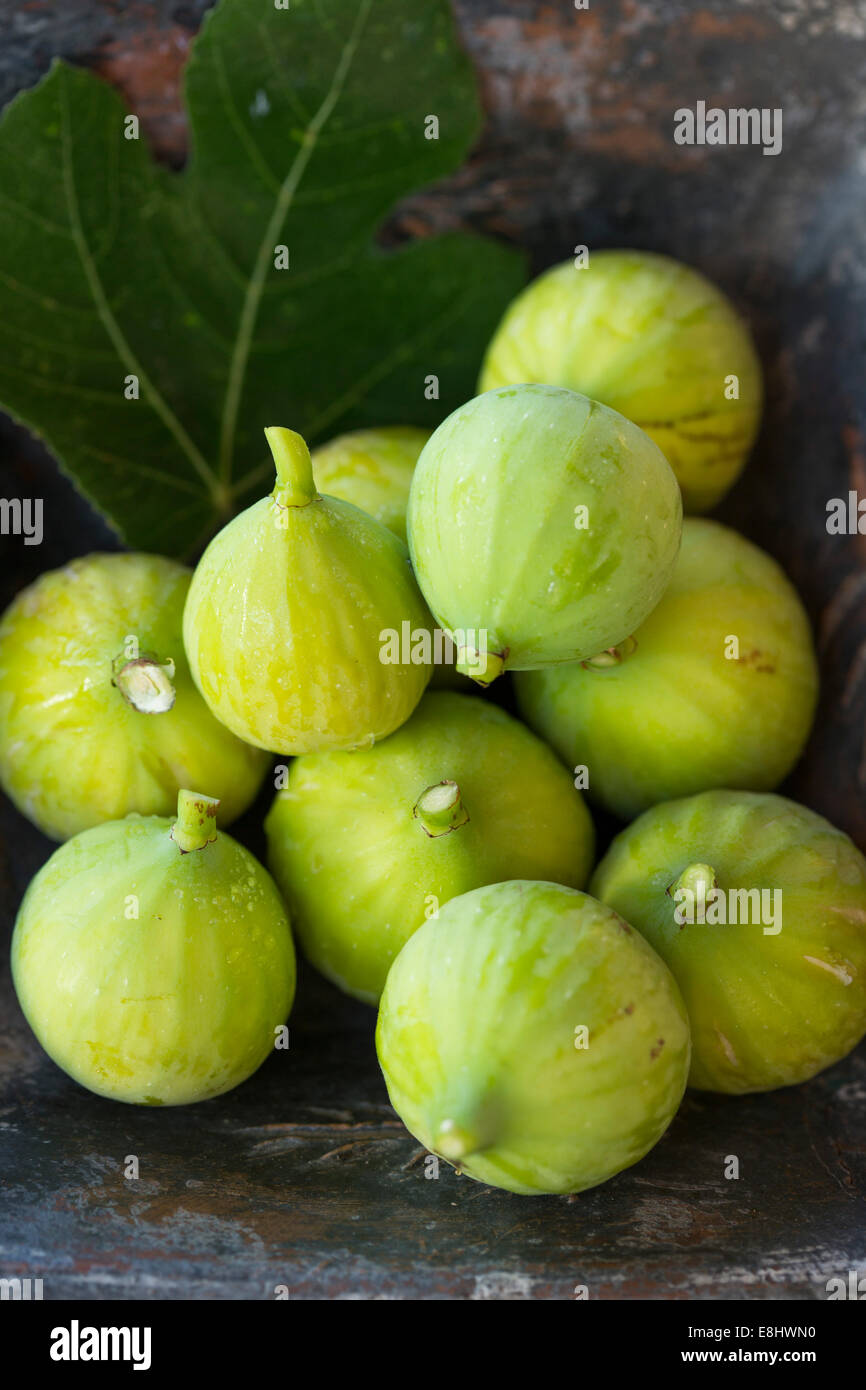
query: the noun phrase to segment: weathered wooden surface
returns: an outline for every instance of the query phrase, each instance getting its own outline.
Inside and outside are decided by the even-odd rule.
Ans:
[[[746,1100],[690,1096],[665,1140],[638,1168],[577,1199],[524,1199],[488,1190],[446,1168],[428,1180],[418,1148],[390,1112],[372,1048],[372,1016],[305,972],[292,1025],[292,1047],[232,1095],[182,1112],[140,1111],[103,1102],[75,1087],[43,1057],[17,1011],[4,950],[0,999],[0,1274],[43,1276],[46,1297],[268,1297],[283,1283],[295,1297],[568,1298],[580,1283],[595,1297],[824,1297],[827,1278],[866,1267],[866,1050],[804,1087]],[[751,466],[720,513],[778,557],[802,591],[819,634],[824,666],[824,699],[807,755],[786,788],[848,830],[866,849],[866,539],[826,534],[826,500],[866,486],[864,370],[866,147],[866,8],[855,0],[649,4],[594,0],[588,13],[558,4],[457,0],[461,28],[481,75],[489,123],[474,158],[456,178],[401,207],[387,232],[390,239],[462,223],[514,240],[529,248],[535,269],[564,258],[575,244],[629,245],[667,251],[708,271],[737,299],[754,324],[768,376],[767,420]],[[185,133],[177,89],[181,64],[205,5],[68,0],[63,4],[4,2],[0,8],[0,102],[39,78],[54,54],[94,67],[123,89],[164,158],[183,161]],[[0,494],[46,498],[46,541],[41,548],[4,538],[0,603],[43,569],[112,541],[37,447],[8,422],[0,424]],[[674,109],[697,102],[783,108],[785,147],[776,159],[751,149],[677,149],[672,138]],[[0,885],[5,936],[27,881],[51,848],[5,804],[0,812]],[[262,807],[246,816],[240,833],[255,850]],[[740,1159],[740,1179],[723,1177],[728,1154]],[[139,1157],[140,1179],[122,1176],[129,1154]]]

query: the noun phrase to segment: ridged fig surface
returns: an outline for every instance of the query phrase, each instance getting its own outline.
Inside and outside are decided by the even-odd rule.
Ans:
[[[148,1105],[181,1105],[218,1095],[243,1081],[268,1057],[292,1005],[295,983],[295,960],[288,919],[275,884],[250,853],[223,832],[200,848],[182,853],[168,817],[134,817],[89,829],[60,847],[32,881],[19,912],[12,943],[12,972],[20,1004],[40,1043],[56,1063],[85,1088],[115,1100]]]
[[[616,839],[594,875],[591,890],[639,929],[669,965],[681,988],[691,1019],[693,1051],[690,1085],[703,1089],[735,1093],[767,1090],[804,1081],[847,1054],[866,1033],[866,861],[847,836],[808,809],[778,795],[718,790],[658,805],[641,816]],[[725,922],[693,921],[676,922],[677,902],[669,890],[695,867],[711,871],[724,900]],[[765,889],[767,908],[732,905],[731,892]],[[778,918],[774,923],[773,891],[778,890]]]
[[[239,736],[260,747],[286,754],[368,745],[397,729],[412,713],[430,677],[429,664],[382,661],[383,633],[408,626],[414,632],[428,628],[429,618],[411,571],[405,545],[387,528],[350,503],[316,494],[307,446],[290,431],[276,431],[288,457],[274,492],[236,517],[212,540],[195,571],[184,615],[184,640],[194,678],[213,713]]]
[[[580,794],[548,748],[507,712],[475,696],[438,692],[425,695],[409,722],[387,739],[366,751],[311,753],[292,762],[287,787],[278,793],[266,820],[269,866],[286,897],[305,954],[325,974],[347,992],[377,1003],[393,958],[415,930],[449,899],[476,887],[508,878],[551,879],[582,889],[592,866],[593,826]]]
[[[588,796],[622,818],[629,819],[656,802],[719,787],[771,790],[783,780],[802,752],[812,724],[818,693],[818,671],[808,617],[796,592],[774,559],[734,531],[710,520],[686,519],[674,576],[661,601],[620,652],[611,653],[608,664],[580,663],[515,676],[519,708],[531,726],[557,750],[569,767],[584,765],[589,769]]]
[[[761,369],[748,328],[726,297],[702,274],[665,256],[634,250],[590,251],[588,263],[580,267],[569,261],[546,272],[520,294],[507,311],[488,348],[479,383],[480,391],[527,381],[544,381],[568,387],[610,405],[645,430],[665,453],[680,483],[686,512],[705,512],[718,502],[742,470],[759,428],[763,394]]]
[[[19,809],[52,838],[64,839],[94,825],[132,813],[169,815],[175,810],[179,788],[208,786],[220,800],[220,824],[227,824],[245,810],[255,796],[269,763],[266,755],[237,738],[214,717],[195,688],[184,651],[182,635],[183,610],[192,575],[188,569],[162,557],[137,554],[92,554],[45,574],[17,597],[0,622],[0,783]],[[146,708],[149,682],[164,678],[169,708],[147,713],[124,695],[123,687]],[[137,649],[141,662],[149,652],[156,661],[139,666],[130,658]],[[160,663],[172,664],[164,676]]]
[[[522,1194],[577,1192],[602,1182],[638,1160],[655,1144],[671,1121],[682,1096],[689,1064],[689,1029],[683,1004],[670,972],[637,932],[589,896],[560,885],[515,881],[481,888],[452,900],[411,938],[391,968],[380,1007],[376,1045],[393,1107],[420,1142],[478,1180]]]
[[[379,428],[353,431],[338,436],[311,452],[316,485],[320,492],[353,503],[386,526],[405,542],[406,538],[406,512],[414,468],[430,432],[414,426],[383,426]]]

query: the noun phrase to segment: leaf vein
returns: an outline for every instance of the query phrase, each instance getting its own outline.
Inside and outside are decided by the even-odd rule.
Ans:
[[[179,420],[154,385],[133,351],[112,311],[90,252],[79,209],[71,155],[72,136],[66,75],[60,84],[61,102],[61,135],[63,184],[69,213],[72,238],[99,318],[122,363],[130,374],[136,375],[153,409],[212,493],[216,481],[211,469]]]
[[[241,312],[237,337],[230,367],[224,404],[219,453],[219,475],[224,486],[230,482],[237,422],[243,386],[260,303],[276,238],[292,205],[293,198],[311,158],[318,136],[337,104],[359,44],[371,8],[372,0],[363,0],[325,97],[306,130],[304,140],[287,173],[263,234]]]

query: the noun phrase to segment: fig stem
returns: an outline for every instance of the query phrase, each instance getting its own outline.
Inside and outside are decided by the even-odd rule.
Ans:
[[[150,653],[128,659],[122,656],[115,659],[112,669],[112,681],[128,704],[141,713],[154,714],[166,712],[173,707],[176,697],[176,692],[172,682],[175,672],[175,664],[170,658],[163,662]]]
[[[634,636],[629,636],[616,646],[604,650],[589,658],[582,661],[581,665],[586,669],[606,669],[620,664],[637,649],[637,642]]]
[[[314,480],[310,451],[300,433],[281,427],[267,427],[264,432],[276,465],[276,483],[272,495],[275,502],[281,507],[303,507],[314,501],[318,495]]]
[[[466,824],[470,818],[462,802],[460,789],[456,781],[446,779],[430,786],[422,792],[413,809],[413,816],[418,819],[425,833],[432,838],[446,834]]]
[[[707,897],[711,891],[717,888],[718,884],[714,868],[704,862],[695,862],[688,865],[666,891],[669,896],[675,899],[678,892],[689,893],[695,908],[696,920],[703,921],[706,908]]]
[[[480,650],[470,646],[458,646],[455,667],[458,672],[471,678],[481,687],[486,688],[505,670],[505,664],[508,653],[507,647],[503,652],[492,651],[488,649]]]
[[[459,1124],[455,1120],[447,1118],[439,1124],[433,1136],[433,1151],[440,1154],[451,1162],[460,1162],[485,1147],[480,1135],[476,1132]]]
[[[178,792],[178,813],[170,834],[182,853],[199,850],[217,839],[216,815],[220,800],[183,789]]]

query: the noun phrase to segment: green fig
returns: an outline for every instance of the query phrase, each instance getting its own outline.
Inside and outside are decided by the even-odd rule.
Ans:
[[[578,1192],[606,1180],[644,1156],[666,1130],[683,1096],[689,1064],[689,1032],[685,1009],[671,974],[645,941],[618,916],[583,893],[552,883],[511,881],[480,888],[451,900],[408,941],[390,970],[381,1003],[376,1036],[378,1054],[393,1107],[418,1141],[475,1179],[521,1194]]]
[[[420,645],[405,659],[389,660],[388,633],[427,634],[429,618],[411,572],[406,548],[393,533],[352,504],[316,493],[309,452],[299,434],[275,427],[266,431],[278,470],[274,492],[237,516],[211,541],[195,572],[184,612],[184,641],[194,679],[212,711],[227,727],[251,744],[285,754],[366,746],[399,728],[415,708],[431,674]]]
[[[408,426],[384,426],[376,429],[357,430],[338,436],[311,453],[316,486],[323,492],[356,505],[387,527],[406,543],[406,513],[412,478],[419,455],[430,434],[429,430]],[[433,666],[431,685],[435,688],[471,688],[470,680],[455,671],[456,652],[452,644],[442,643],[439,649],[440,658]],[[436,624],[428,612],[427,625],[433,634]]]
[[[363,429],[340,435],[312,451],[312,462],[316,486],[322,492],[356,505],[394,532],[401,540],[406,541],[406,511],[414,468],[431,431],[409,426],[384,426],[376,429]]]
[[[51,1058],[82,1086],[114,1100],[146,1105],[179,1105],[222,1094],[253,1073],[274,1048],[293,1002],[296,960],[287,915],[273,880],[246,849],[216,827],[216,800],[181,789],[176,819],[132,816],[85,830],[58,849],[33,879],[18,914],[12,942],[12,974],[21,1007],[36,1036]]]
[[[92,554],[44,575],[17,596],[0,623],[0,784],[19,809],[52,838],[62,840],[92,826],[132,813],[167,815],[173,812],[180,787],[209,785],[220,798],[220,823],[228,824],[252,803],[270,762],[266,755],[233,735],[212,714],[195,688],[183,648],[182,618],[192,572],[166,558],[140,554]]]
[[[569,767],[588,768],[588,795],[617,816],[628,820],[654,803],[716,787],[770,790],[782,781],[802,753],[813,720],[818,692],[818,671],[808,618],[796,592],[774,560],[735,531],[709,520],[686,519],[673,580],[659,603],[626,644],[581,663],[516,676],[517,703],[526,721],[559,752]]]
[[[638,929],[665,960],[679,983],[691,1020],[693,1048],[690,1084],[696,1088],[733,1093],[763,1091],[804,1081],[847,1054],[866,1033],[866,861],[847,836],[812,811],[778,795],[718,790],[654,806],[618,836],[596,871],[591,890]]]
[[[484,884],[512,877],[559,880],[576,888],[583,888],[592,865],[593,827],[581,796],[545,745],[502,709],[473,696],[438,691],[425,695],[409,722],[387,739],[366,751],[310,753],[292,762],[286,787],[279,792],[266,819],[269,867],[286,897],[305,954],[320,971],[346,991],[372,1004],[377,1002],[393,959],[415,930],[450,898]]]
[[[660,451],[647,436],[616,412],[565,389],[542,385],[523,385],[487,393],[461,406],[433,433],[418,461],[410,495],[408,523],[412,560],[424,595],[439,626],[455,635],[459,670],[486,685],[505,669],[525,670],[582,659],[623,641],[657,604],[670,577],[681,537],[681,501],[675,478]]]
[[[489,346],[479,382],[480,391],[528,381],[542,381],[568,387],[607,404],[641,427],[661,448],[679,480],[685,512],[702,512],[714,507],[741,473],[759,428],[763,393],[761,368],[747,326],[723,294],[697,271],[664,256],[633,250],[593,251],[585,262],[560,264],[537,278],[509,307]]]

